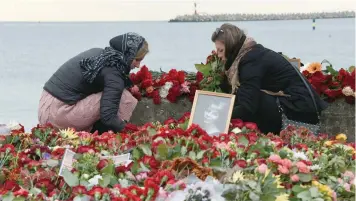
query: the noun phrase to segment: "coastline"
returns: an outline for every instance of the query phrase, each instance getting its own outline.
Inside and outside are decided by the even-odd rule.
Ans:
[[[334,12],[312,13],[300,13],[278,14],[200,14],[186,15],[178,16],[168,21],[169,23],[176,22],[206,22],[239,21],[267,21],[290,20],[296,20],[319,19],[334,19],[351,18],[355,18],[355,11],[344,11],[342,12]]]

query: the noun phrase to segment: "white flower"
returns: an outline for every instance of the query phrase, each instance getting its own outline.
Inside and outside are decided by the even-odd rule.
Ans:
[[[312,171],[317,170],[321,169],[320,168],[320,166],[318,165],[313,165],[311,166],[310,167],[310,168]]]
[[[308,158],[305,154],[304,152],[300,152],[295,150],[294,148],[293,150],[293,158],[296,159],[308,160]]]
[[[89,184],[89,186],[94,186],[99,184],[99,179],[102,179],[102,176],[100,175],[95,175],[95,176],[88,180]]]
[[[8,129],[12,130],[16,130],[21,129],[21,127],[19,123],[14,121],[9,122],[6,126]]]
[[[307,64],[303,64],[305,65],[300,67],[300,71],[302,72],[306,70],[310,64],[311,63],[305,63]]]
[[[166,98],[168,96],[169,90],[173,85],[173,83],[171,82],[166,82],[165,85],[160,88],[159,93],[160,97],[162,98]]]
[[[347,86],[342,89],[342,93],[346,96],[351,96],[355,97],[355,95],[356,91],[355,93],[350,86]]]

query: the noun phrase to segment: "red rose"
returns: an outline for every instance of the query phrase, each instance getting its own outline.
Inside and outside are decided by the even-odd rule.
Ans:
[[[78,147],[78,148],[76,152],[80,154],[86,153],[91,151],[95,152],[95,151],[92,147],[88,146],[82,146]]]
[[[333,99],[337,98],[338,97],[342,96],[342,89],[336,89],[334,90],[330,89],[326,89],[324,92],[327,96]]]
[[[109,164],[109,161],[107,159],[104,159],[100,160],[96,167],[98,171],[99,170],[100,171],[101,170]]]
[[[254,132],[250,132],[252,133],[249,133],[245,136],[248,138],[249,144],[251,144],[255,143],[258,139],[258,137],[256,133]]]
[[[243,127],[244,123],[241,119],[232,119],[231,122],[233,128],[237,128],[236,127],[241,129]]]
[[[204,77],[202,73],[198,71],[196,74],[196,79],[197,83],[200,83],[203,79]]]
[[[173,118],[171,117],[169,118],[165,121],[164,122],[165,125],[168,125],[174,123],[172,124],[176,124],[178,122]]]
[[[87,191],[85,187],[85,186],[78,185],[78,186],[73,187],[73,188],[72,192],[74,196],[85,194],[87,193]]]
[[[145,89],[152,86],[153,85],[153,81],[151,79],[148,79],[144,80],[141,84],[141,88],[144,89]]]
[[[14,181],[10,180],[6,180],[3,186],[3,189],[11,191],[16,191],[20,189],[20,186]]]
[[[245,122],[244,125],[247,129],[252,130],[257,130],[258,128],[256,123],[250,122]]]
[[[27,197],[29,193],[27,190],[23,189],[20,189],[16,191],[15,190],[14,195],[15,197],[20,196],[25,197],[23,198],[27,198]]]
[[[89,195],[94,197],[96,193],[100,194],[101,196],[104,192],[104,189],[100,186],[95,186],[88,192],[88,196]]]
[[[229,158],[231,159],[236,157],[237,153],[238,152],[233,151],[229,151]]]
[[[244,160],[238,160],[234,162],[234,165],[237,165],[242,168],[246,168],[247,166],[247,162]]]
[[[265,164],[266,164],[266,160],[263,158],[258,158],[257,160],[256,158],[258,165]]]

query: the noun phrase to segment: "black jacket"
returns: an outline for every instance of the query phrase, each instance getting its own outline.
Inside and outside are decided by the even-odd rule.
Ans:
[[[280,102],[288,116],[299,116],[303,119],[302,115],[311,115],[314,117],[309,121],[303,121],[309,123],[316,123],[318,122],[315,108],[312,99],[308,90],[295,69],[290,62],[286,60],[283,56],[269,49],[265,48],[262,45],[258,44],[241,59],[239,66],[239,80],[241,85],[236,94],[236,99],[232,117],[235,118],[240,118],[249,117],[257,114],[261,104],[266,104],[261,101],[262,94],[261,89],[267,90],[275,92],[282,91],[286,94],[290,95],[292,97],[280,97]],[[327,105],[319,96],[308,82],[313,92],[319,112],[325,109]],[[268,118],[268,114],[265,114],[265,117],[260,118]]]
[[[69,105],[73,105],[90,95],[95,93],[102,92],[102,96],[100,104],[100,120],[107,128],[117,132],[121,130],[125,127],[125,122],[118,118],[117,114],[122,93],[125,87],[125,83],[120,74],[115,68],[103,68],[92,84],[85,81],[82,74],[82,70],[80,66],[80,61],[85,58],[101,55],[99,54],[104,50],[100,48],[94,48],[83,52],[72,58],[62,65],[51,77],[44,85],[44,89],[53,96],[65,103]]]

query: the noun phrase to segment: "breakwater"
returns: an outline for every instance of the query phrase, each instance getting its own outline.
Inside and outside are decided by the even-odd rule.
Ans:
[[[239,14],[241,13],[233,14],[200,14],[186,15],[178,16],[173,19],[169,20],[169,22],[208,22],[231,21],[256,21],[279,20],[292,20],[315,19],[321,19],[344,18],[355,18],[355,11],[344,11],[340,12],[326,12],[304,13],[298,13],[276,14]]]

